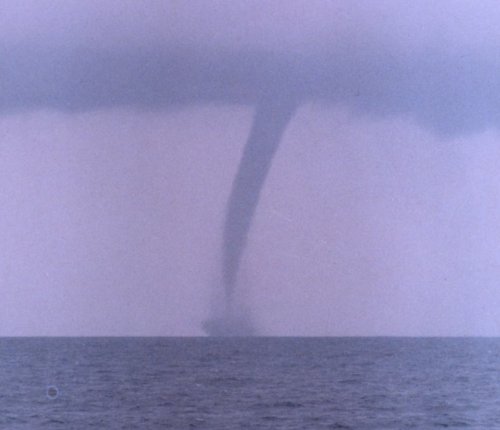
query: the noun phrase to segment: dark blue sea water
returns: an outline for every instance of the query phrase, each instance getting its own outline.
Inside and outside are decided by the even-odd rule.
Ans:
[[[471,429],[500,429],[500,339],[446,338],[417,339],[391,338],[0,338],[0,429],[430,429],[434,428]]]

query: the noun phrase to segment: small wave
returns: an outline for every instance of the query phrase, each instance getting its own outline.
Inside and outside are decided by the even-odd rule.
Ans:
[[[55,418],[51,418],[43,423],[44,425],[59,424],[65,424],[65,421],[64,421],[60,419]]]
[[[271,403],[267,403],[259,402],[252,405],[253,408],[258,409],[262,409],[283,408],[300,408],[305,406],[301,403],[290,401],[279,401],[277,402]]]
[[[291,401],[279,401],[281,402],[276,402],[271,406],[276,407],[297,408],[303,407],[303,404]]]
[[[435,422],[434,425],[436,427],[447,428],[452,427],[450,428],[461,427],[469,427],[471,426],[467,423],[463,421],[453,421],[449,422]]]
[[[280,419],[279,417],[271,415],[266,415],[268,416],[264,416],[263,415],[262,420],[269,421],[276,421]]]

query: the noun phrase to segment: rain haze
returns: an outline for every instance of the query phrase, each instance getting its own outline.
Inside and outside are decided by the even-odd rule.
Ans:
[[[252,332],[262,335],[311,336],[403,335],[408,336],[500,336],[500,146],[500,77],[500,4],[494,1],[233,1],[124,1],[0,0],[0,26],[0,334],[4,336],[69,335],[136,335],[187,336],[204,335],[207,321],[217,322],[229,302],[251,322]]]

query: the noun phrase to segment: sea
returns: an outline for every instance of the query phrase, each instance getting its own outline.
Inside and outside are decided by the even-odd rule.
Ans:
[[[0,338],[0,429],[218,429],[500,429],[500,339],[490,338],[228,338]]]

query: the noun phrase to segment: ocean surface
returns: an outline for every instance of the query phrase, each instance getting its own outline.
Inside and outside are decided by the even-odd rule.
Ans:
[[[0,343],[0,429],[295,429],[500,429],[500,339],[470,338],[1,338]]]

